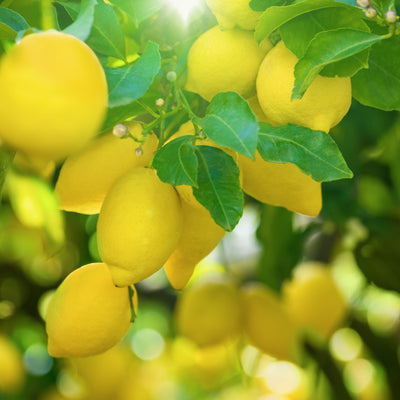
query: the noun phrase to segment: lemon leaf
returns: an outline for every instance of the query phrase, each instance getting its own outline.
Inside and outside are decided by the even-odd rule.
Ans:
[[[279,6],[283,5],[288,1],[284,0],[251,0],[249,4],[250,7],[255,11],[263,11],[272,6]]]
[[[198,161],[195,152],[195,147],[191,142],[193,136],[186,135],[175,139],[161,147],[157,152],[153,160],[153,165],[156,169],[159,177],[162,181],[174,185],[189,185],[197,187],[197,177]]]
[[[97,0],[83,0],[80,7],[79,13],[76,19],[73,23],[63,30],[64,33],[67,33],[75,36],[84,42],[88,38],[91,31],[94,20],[95,7],[97,3]]]
[[[257,118],[247,102],[241,96],[234,92],[218,93],[212,100],[207,109],[205,117],[194,121],[202,127],[205,134],[217,144],[227,147],[248,157],[254,159],[257,143],[258,125]]]
[[[353,8],[347,4],[330,0],[305,0],[300,2],[292,4],[288,6],[280,7],[271,7],[267,9],[261,17],[260,21],[255,30],[255,37],[258,42],[260,42],[281,26],[300,15],[302,15],[318,9],[337,7],[342,7]]]
[[[111,3],[117,6],[129,16],[135,24],[137,26],[143,21],[156,13],[162,6],[164,2],[163,0],[145,0],[147,1],[139,0],[112,0]]]
[[[160,69],[161,63],[161,57],[159,51],[159,45],[153,42],[149,42],[140,58],[133,64],[127,67],[117,68],[104,67],[109,91],[109,108],[126,105],[133,102],[145,94]]]
[[[0,39],[11,40],[15,40],[18,32],[24,30],[29,29],[29,25],[26,21],[21,15],[14,11],[3,7],[0,7]]]
[[[338,30],[325,31],[318,33],[310,43],[305,54],[297,63],[294,70],[295,82],[291,99],[301,98],[314,79],[325,66],[334,62],[342,60],[361,52],[367,49],[376,43],[382,40],[381,36],[366,32],[352,29],[336,29]]]
[[[391,54],[400,54],[400,38],[397,36],[376,44],[371,50],[369,60],[369,68],[358,72],[352,79],[352,89],[354,98],[362,104],[371,107],[386,111],[400,110],[400,65],[397,58],[389,56]]]
[[[286,125],[273,127],[267,123],[260,123],[260,129],[258,141],[258,151],[263,159],[270,162],[285,163],[290,163],[294,164],[303,172],[319,182],[331,181],[346,178],[351,178],[353,174],[347,165],[339,149],[331,136],[322,131],[314,131],[306,127],[295,125],[290,123]]]
[[[121,59],[125,59],[125,44],[122,30],[120,24],[113,8],[109,4],[99,1],[94,10],[94,18],[90,34],[86,41],[91,48],[98,53],[108,56],[115,57]],[[64,7],[72,19],[76,19],[79,12],[79,4],[63,1],[57,2]]]
[[[243,213],[243,209],[244,199],[239,180],[239,170],[233,158],[220,149],[209,146],[200,145],[195,147],[199,165],[197,178],[198,188],[193,188],[193,193],[198,202],[208,209],[211,216],[217,224],[227,231],[232,231],[238,222]]]

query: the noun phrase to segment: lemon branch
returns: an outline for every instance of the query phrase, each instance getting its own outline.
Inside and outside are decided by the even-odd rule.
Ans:
[[[128,289],[130,306],[131,316],[130,322],[132,323],[135,322],[136,318],[136,314],[133,302],[133,299],[135,295],[135,291],[132,286],[129,286]]]

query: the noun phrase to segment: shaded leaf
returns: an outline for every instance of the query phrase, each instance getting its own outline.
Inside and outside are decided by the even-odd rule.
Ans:
[[[342,60],[348,57],[358,53],[370,47],[374,44],[382,40],[381,36],[366,32],[350,29],[339,29],[335,30],[321,32],[315,36],[308,47],[306,52],[296,65],[294,73],[295,77],[295,83],[291,99],[301,98],[314,79],[325,66],[331,63]]]
[[[243,212],[244,199],[239,180],[239,170],[233,158],[220,149],[214,147],[201,145],[196,147],[196,152],[199,167],[197,180],[198,188],[193,188],[193,193],[198,202],[208,209],[215,222],[227,231],[232,231],[238,222]]]
[[[270,162],[287,163],[295,164],[298,168],[318,182],[331,181],[346,178],[351,178],[353,175],[336,144],[329,134],[321,131],[314,131],[306,127],[289,124],[282,126],[272,126],[267,123],[260,123],[260,129],[258,143],[258,151],[263,159]]]
[[[13,160],[14,156],[15,153],[2,147],[0,147],[0,198],[1,200],[2,189],[9,169]]]
[[[162,7],[164,0],[145,0],[147,1],[139,0],[113,0],[110,2],[118,7],[127,14],[133,21],[137,26],[141,22],[153,15]]]
[[[288,2],[289,1],[283,0],[251,0],[249,4],[250,7],[255,11],[263,11],[272,6],[281,6]]]
[[[79,13],[75,21],[71,25],[64,29],[63,33],[67,33],[75,36],[84,42],[89,37],[91,29],[93,24],[94,18],[95,7],[97,3],[97,0],[83,0],[81,4]]]
[[[16,12],[8,8],[0,7],[0,39],[11,40],[15,40],[18,32],[24,30],[29,29],[30,26],[22,16]]]
[[[218,93],[211,101],[207,109],[205,117],[194,121],[201,126],[205,134],[216,143],[231,149],[245,155],[253,160],[257,144],[258,124],[257,118],[251,109],[247,101],[245,100],[235,92]]]
[[[171,141],[160,148],[156,154],[153,161],[153,165],[156,169],[159,177],[162,181],[174,185],[189,185],[197,187],[197,179],[198,161],[195,151],[195,147],[192,142],[193,136],[182,136]]]

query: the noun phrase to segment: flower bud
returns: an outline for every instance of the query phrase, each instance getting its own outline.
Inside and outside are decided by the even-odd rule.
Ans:
[[[160,98],[158,98],[155,103],[157,107],[161,107],[160,108],[164,106],[165,102],[164,103],[164,99]]]
[[[398,18],[396,12],[392,10],[390,10],[386,12],[385,17],[386,21],[390,24],[394,23],[396,22]]]
[[[357,5],[364,8],[369,7],[371,3],[370,0],[357,0]]]
[[[177,77],[177,75],[175,71],[169,71],[166,76],[166,77],[169,82],[173,82],[176,81]]]
[[[375,9],[371,7],[369,8],[367,8],[369,9],[365,10],[365,13],[366,17],[371,19],[375,17],[376,17],[377,13],[376,9]]]
[[[118,124],[114,126],[113,131],[113,135],[119,138],[122,138],[128,135],[129,131],[129,128],[126,126],[122,124]]]
[[[143,155],[143,149],[141,147],[137,147],[139,148],[136,148],[135,152],[136,156],[140,156]]]

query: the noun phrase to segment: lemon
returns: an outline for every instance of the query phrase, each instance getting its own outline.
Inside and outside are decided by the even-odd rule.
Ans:
[[[351,104],[351,83],[350,78],[332,78],[317,76],[305,93],[302,98],[291,101],[291,96],[294,85],[294,68],[298,58],[287,49],[282,40],[266,55],[259,69],[257,77],[257,94],[260,105],[266,117],[277,125],[291,123],[304,126],[314,130],[319,130],[327,132],[334,126],[338,124],[346,114]]]
[[[126,286],[140,281],[148,277],[161,268],[178,244],[182,230],[182,213],[179,197],[172,185],[161,182],[153,169],[137,167],[122,176],[113,184],[104,200],[99,216],[97,228],[97,234],[99,253],[102,259],[110,268],[114,284],[118,286]]]
[[[219,24],[225,29],[231,29],[237,26],[242,29],[249,30],[254,30],[263,12],[257,12],[249,7],[250,0],[205,0],[208,6],[217,19]]]
[[[82,147],[87,141],[98,133],[104,118],[108,100],[107,85],[103,69],[94,52],[82,41],[71,35],[52,30],[26,36],[0,59],[0,137],[5,144],[33,156],[49,160],[59,160]]]
[[[254,161],[245,156],[239,155],[240,166],[243,177],[242,187],[244,192],[261,202],[277,206],[284,207],[288,210],[310,216],[317,216],[322,208],[321,184],[302,172],[296,165],[289,163],[276,163],[264,161],[257,151]]]
[[[25,371],[22,359],[22,355],[8,337],[2,334],[0,336],[0,393],[15,393],[21,389],[25,379]]]
[[[293,278],[289,281],[285,282],[283,289],[283,298],[287,310],[292,317],[302,328],[315,333],[323,338],[328,338],[341,323],[347,311],[347,306],[344,297],[341,293],[336,285],[329,267],[321,263],[315,262],[305,262],[295,268]]]
[[[86,265],[75,270],[67,276],[58,288],[49,303],[46,316],[46,329],[48,336],[48,351],[54,357],[80,357],[98,354],[108,350],[119,342],[128,330],[131,317],[129,293],[128,288],[118,288],[113,285],[110,273],[106,265],[102,263],[94,263]],[[135,297],[134,303],[138,302]]]
[[[188,70],[186,89],[198,94],[209,102],[217,93],[229,91],[234,91],[244,97],[248,97],[255,93],[255,85],[258,69],[266,53],[266,49],[259,47],[251,32],[234,29],[235,30],[221,30],[220,27],[216,26],[202,34],[193,44],[188,54],[187,64]]]
[[[176,289],[183,289],[192,275],[196,265],[214,249],[225,234],[224,229],[217,225],[206,209],[191,206],[183,200],[182,204],[183,224],[182,234],[177,246],[165,264],[165,270],[170,283]]]
[[[178,332],[182,335],[188,338],[200,346],[204,347],[219,344],[238,334],[241,321],[241,312],[239,296],[239,291],[234,282],[229,279],[225,276],[210,276],[195,281],[182,292],[177,302],[174,315]]]
[[[60,201],[60,209],[86,214],[99,214],[103,200],[114,181],[126,172],[135,167],[143,167],[147,165],[152,157],[154,152],[157,148],[158,140],[154,134],[148,134],[146,141],[143,145],[129,138],[121,139],[114,136],[111,131],[92,140],[80,151],[68,157],[63,164],[55,187],[55,191]],[[140,124],[132,123],[127,124],[132,135],[138,140],[142,140],[142,129]],[[135,152],[141,146],[142,154],[137,156]]]
[[[243,329],[245,335],[251,343],[262,351],[274,357],[281,359],[294,360],[297,356],[299,341],[298,330],[294,322],[286,311],[282,302],[275,294],[262,284],[258,283],[253,283],[246,286],[241,289],[241,294],[243,313]]]

